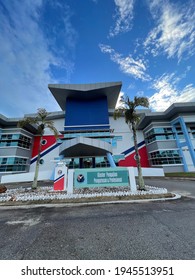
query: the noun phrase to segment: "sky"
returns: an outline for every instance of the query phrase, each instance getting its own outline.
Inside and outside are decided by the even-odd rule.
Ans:
[[[57,111],[61,110],[48,88],[48,84],[75,84],[122,81],[121,94],[126,94],[131,100],[136,96],[148,97],[151,111],[165,111],[173,102],[195,102],[195,0],[0,0],[0,113],[7,117],[21,117],[25,114],[36,113],[38,108],[44,108],[48,111]]]

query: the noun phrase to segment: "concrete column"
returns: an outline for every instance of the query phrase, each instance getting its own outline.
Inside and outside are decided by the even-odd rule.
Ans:
[[[73,194],[73,190],[74,180],[74,169],[69,169],[68,171],[68,175],[67,190],[67,194]]]
[[[130,184],[130,188],[132,192],[136,192],[137,191],[136,182],[135,178],[134,167],[128,167],[129,177]]]
[[[112,153],[107,153],[107,158],[109,162],[111,167],[114,168],[116,167],[116,165],[111,154]]]

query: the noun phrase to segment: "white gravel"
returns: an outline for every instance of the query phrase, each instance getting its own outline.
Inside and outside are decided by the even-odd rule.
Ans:
[[[45,187],[39,187],[36,191],[32,191],[31,188],[26,188],[22,187],[13,189],[9,189],[4,193],[0,194],[0,202],[15,201],[37,201],[52,200],[56,199],[60,200],[77,198],[75,199],[84,198],[98,197],[107,196],[131,196],[137,195],[160,194],[167,194],[167,188],[159,188],[151,186],[146,186],[146,191],[141,191],[131,192],[129,188],[120,187],[116,188],[103,188],[79,189],[75,190],[73,194],[69,194],[65,191],[54,191],[52,186],[47,186]]]

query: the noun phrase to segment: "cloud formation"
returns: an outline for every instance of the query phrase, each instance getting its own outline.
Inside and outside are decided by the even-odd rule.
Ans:
[[[40,24],[40,19],[42,15],[43,0],[22,0],[20,1],[5,1],[0,6],[0,15],[1,19],[0,32],[0,54],[1,58],[0,63],[0,72],[1,104],[3,104],[1,111],[2,114],[9,111],[8,118],[14,112],[14,116],[20,116],[27,112],[36,111],[37,108],[44,107],[49,111],[53,111],[59,108],[47,88],[47,84],[58,82],[52,73],[51,67],[55,67],[59,69],[64,69],[64,73],[68,76],[68,72],[72,70],[72,65],[60,59],[59,55],[52,48],[52,42],[43,32],[42,28],[48,29]],[[69,17],[64,13],[63,19],[66,35],[71,33]],[[57,1],[55,3],[51,0],[50,4],[55,5],[56,9],[60,8]],[[55,40],[55,30],[53,30],[52,40]],[[72,41],[72,37],[69,34],[69,45]]]
[[[108,53],[110,55],[110,59],[114,62],[119,65],[119,68],[121,72],[127,75],[131,76],[136,79],[139,79],[143,81],[148,81],[151,79],[149,75],[146,72],[146,66],[143,60],[139,59],[136,60],[130,55],[126,57],[124,57],[120,54],[118,53],[112,48],[108,45],[100,44],[99,46],[101,51],[104,53]]]
[[[145,51],[150,52],[155,56],[159,55],[163,52],[168,58],[172,58],[176,57],[180,61],[184,58],[192,56],[195,52],[195,11],[193,2],[189,2],[186,7],[185,2],[183,6],[176,5],[176,3],[171,3],[168,1],[161,1],[153,0],[149,2],[149,7],[154,20],[155,20],[156,26],[151,30],[146,39],[144,43]]]
[[[180,79],[173,73],[171,74],[165,74],[160,77],[160,78],[156,79],[152,85],[152,87],[156,92],[149,99],[150,107],[155,111],[165,111],[168,107],[174,103],[181,102],[195,102],[195,88],[191,83],[180,90],[179,91],[177,86]]]
[[[132,28],[133,10],[134,4],[134,0],[114,0],[116,7],[116,12],[114,16],[115,22],[114,26],[110,28],[109,37],[113,37],[121,33],[123,33],[127,32]]]

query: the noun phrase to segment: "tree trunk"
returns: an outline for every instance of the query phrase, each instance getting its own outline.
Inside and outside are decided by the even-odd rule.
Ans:
[[[135,150],[136,161],[137,165],[138,175],[138,182],[139,188],[137,189],[141,190],[145,190],[145,186],[144,179],[143,179],[141,166],[139,153],[138,149],[137,136],[136,130],[136,126],[134,122],[131,123],[132,127],[133,135]]]
[[[37,189],[37,184],[39,171],[40,157],[41,150],[42,144],[42,137],[41,135],[40,139],[38,151],[38,154],[36,164],[35,170],[33,183],[32,188],[32,189],[36,190],[34,189]]]

